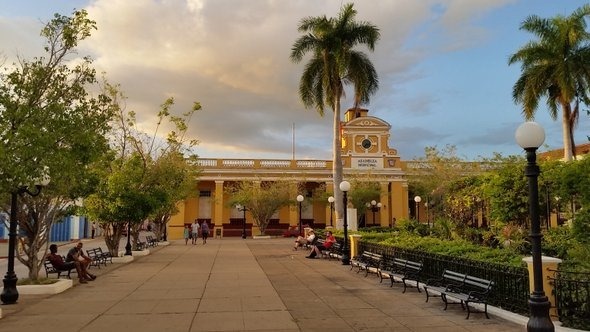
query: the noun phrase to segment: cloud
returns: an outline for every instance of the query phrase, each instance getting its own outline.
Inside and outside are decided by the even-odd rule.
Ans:
[[[298,98],[298,82],[305,63],[294,64],[288,59],[292,44],[299,36],[297,25],[306,16],[336,16],[342,2],[326,0],[305,1],[169,0],[94,0],[86,6],[91,18],[97,22],[98,30],[85,42],[81,44],[80,54],[92,54],[99,72],[104,71],[110,83],[121,83],[121,89],[128,98],[127,108],[137,112],[140,126],[147,131],[153,130],[159,106],[168,97],[175,97],[177,113],[188,110],[194,101],[200,101],[203,107],[190,124],[190,136],[201,141],[200,156],[290,156],[292,148],[291,125],[296,125],[296,154],[302,158],[331,159],[332,131],[331,111],[327,110],[325,118],[320,118],[314,110],[305,110]],[[432,114],[431,106],[440,100],[440,91],[409,91],[406,84],[429,78],[433,74],[420,67],[421,63],[440,54],[466,48],[487,38],[487,34],[473,19],[510,2],[493,0],[481,1],[455,0],[438,1],[392,0],[354,0],[358,20],[367,20],[380,28],[381,38],[374,53],[369,54],[380,76],[380,89],[368,107],[372,113],[395,125],[392,133],[393,145],[405,159],[420,154],[426,146],[452,138],[452,134],[418,126],[413,118]],[[40,26],[31,19],[0,17],[1,31],[12,31],[15,35],[10,39],[2,34],[0,41],[10,49],[20,45],[18,39],[26,41],[21,47],[27,52],[37,46],[29,35],[37,36]],[[350,95],[342,101],[344,110],[353,104]]]

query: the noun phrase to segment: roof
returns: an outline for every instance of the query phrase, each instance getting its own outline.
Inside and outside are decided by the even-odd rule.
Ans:
[[[564,151],[563,147],[562,149],[557,149],[539,153],[538,155],[539,159],[548,160],[558,160],[563,159]],[[575,156],[580,157],[590,154],[590,143],[586,143],[584,144],[576,145],[575,150]]]

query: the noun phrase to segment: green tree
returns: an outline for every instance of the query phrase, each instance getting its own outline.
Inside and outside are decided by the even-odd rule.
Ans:
[[[561,116],[564,151],[564,159],[568,161],[573,159],[574,149],[573,131],[578,119],[580,104],[589,105],[588,89],[590,82],[590,35],[586,30],[586,19],[590,14],[590,5],[584,5],[566,17],[559,15],[549,19],[539,17],[535,15],[530,16],[522,22],[520,29],[525,30],[537,36],[537,40],[527,43],[508,59],[510,65],[522,61],[521,68],[522,74],[513,87],[513,97],[515,102],[523,105],[523,114],[526,120],[533,119],[541,98],[546,96],[550,116],[556,120],[561,106]]]
[[[368,102],[371,94],[375,93],[378,87],[378,78],[375,68],[365,53],[354,49],[358,44],[365,45],[371,52],[380,37],[378,27],[363,21],[359,22],[355,21],[356,12],[353,8],[353,4],[347,4],[342,7],[338,18],[316,17],[308,17],[301,20],[298,29],[303,35],[297,39],[292,47],[290,58],[294,63],[299,63],[307,52],[312,53],[312,57],[306,65],[300,80],[299,89],[299,95],[306,108],[314,107],[322,117],[327,106],[333,110],[333,176],[336,218],[341,219],[343,215],[343,208],[342,194],[338,187],[343,179],[340,127],[341,120],[341,99],[344,95],[344,84],[352,84],[355,92],[355,107]]]
[[[257,227],[260,229],[261,234],[265,234],[266,228],[272,216],[283,207],[294,203],[290,198],[290,194],[293,184],[287,181],[281,180],[271,182],[249,181],[243,181],[235,183],[235,185],[227,187],[226,192],[231,198],[228,203],[230,207],[239,204],[246,207],[251,214]]]
[[[25,254],[17,257],[29,270],[29,277],[34,280],[38,278],[38,272],[43,263],[42,258],[47,250],[50,227],[70,211],[74,199],[87,190],[92,181],[88,176],[88,166],[97,160],[107,149],[106,135],[112,114],[108,106],[108,97],[102,94],[94,96],[89,92],[97,82],[91,59],[87,56],[70,61],[70,56],[76,53],[76,48],[79,42],[88,38],[96,27],[95,22],[87,18],[87,13],[83,10],[73,12],[72,16],[57,15],[42,28],[41,35],[45,38],[44,55],[30,60],[22,59],[0,74],[0,188],[3,210],[8,211],[8,193],[16,191],[24,185],[31,187],[35,179],[46,175],[51,177],[50,185],[38,197],[20,197],[18,220],[20,230],[19,239]]]
[[[161,238],[167,223],[173,215],[178,212],[177,203],[197,192],[196,184],[199,172],[195,162],[196,158],[192,157],[187,157],[175,150],[166,153],[156,160],[152,168],[150,169],[148,181],[154,188],[160,188],[162,194],[159,207],[155,212],[150,215],[149,220],[156,226],[154,230],[157,240]]]
[[[175,204],[188,196],[196,181],[197,170],[194,161],[196,156],[190,154],[190,150],[198,141],[186,141],[185,134],[190,120],[195,111],[202,109],[200,103],[195,103],[192,109],[180,116],[174,116],[171,111],[174,101],[171,97],[162,104],[157,116],[158,120],[154,133],[149,135],[137,129],[136,124],[135,113],[126,111],[124,106],[125,98],[118,86],[106,84],[105,90],[111,98],[115,115],[112,134],[112,152],[109,159],[94,169],[99,180],[96,191],[84,201],[85,209],[89,215],[98,220],[104,231],[106,244],[112,254],[117,256],[120,239],[127,224],[130,226],[133,239],[133,247],[137,248],[141,223],[149,219],[157,224],[159,232],[176,210]],[[160,138],[158,131],[165,121],[172,125],[173,129],[166,134],[166,139]]]

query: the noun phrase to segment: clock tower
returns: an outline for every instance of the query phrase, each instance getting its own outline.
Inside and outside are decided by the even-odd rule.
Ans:
[[[382,119],[368,115],[369,110],[361,108],[351,108],[345,112],[345,120],[341,125],[342,149],[343,166],[345,175],[350,174],[366,173],[380,183],[381,191],[380,203],[384,206],[380,211],[380,225],[387,226],[394,219],[408,218],[407,204],[408,200],[408,190],[407,181],[397,151],[389,146],[389,140],[391,136],[391,125]]]

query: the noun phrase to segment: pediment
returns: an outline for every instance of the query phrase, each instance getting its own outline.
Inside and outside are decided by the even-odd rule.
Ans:
[[[381,119],[374,117],[367,116],[365,117],[360,117],[352,120],[348,122],[343,126],[349,128],[351,127],[380,128],[382,128],[388,130],[391,128],[390,124]]]

